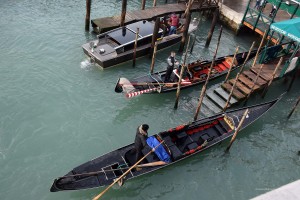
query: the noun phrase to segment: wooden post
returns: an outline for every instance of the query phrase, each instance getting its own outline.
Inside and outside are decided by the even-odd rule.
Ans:
[[[211,73],[213,67],[215,63],[216,56],[218,51],[219,46],[222,33],[223,28],[221,25],[221,27],[217,43],[217,46],[215,52],[210,68],[209,67],[208,73],[205,84],[204,85],[202,88],[199,100],[197,107],[196,112],[194,116],[194,120],[197,120],[199,112],[201,108],[202,103],[207,86]]]
[[[90,23],[90,17],[91,3],[92,0],[86,0],[86,10],[85,25],[85,30],[88,31],[89,31]]]
[[[189,10],[188,11],[188,12],[186,16],[186,20],[183,28],[183,33],[179,49],[178,51],[181,52],[183,51],[185,43],[186,37],[187,39],[188,31],[191,19],[191,14]]]
[[[136,52],[137,44],[139,33],[139,28],[137,28],[136,33],[135,41],[134,45],[133,60],[133,67],[135,67],[136,61]]]
[[[165,0],[165,4],[169,3],[168,2],[168,0]]]
[[[244,104],[245,106],[247,102],[254,89],[255,86],[259,78],[261,72],[264,65],[265,64],[261,64],[260,67],[259,71],[251,88],[249,93],[246,97],[246,99]]]
[[[122,5],[121,18],[120,25],[122,28],[125,24],[126,9],[127,5],[127,0],[122,0]]]
[[[212,36],[216,25],[219,14],[219,9],[217,9],[219,8],[215,9],[215,11],[213,15],[213,18],[210,30],[208,34],[208,36],[206,42],[205,47],[208,47],[211,41]]]
[[[157,17],[155,23],[153,32],[151,45],[150,56],[149,54],[150,58],[154,56],[153,55],[155,43],[157,41],[158,31],[159,31],[160,19],[161,18]]]
[[[241,67],[239,72],[241,73],[242,72],[244,67],[248,60],[253,48],[255,44],[255,42],[253,42],[248,53],[246,58]]]
[[[188,42],[186,47],[186,51],[185,53],[183,62],[180,73],[178,84],[176,95],[175,106],[174,104],[174,109],[177,109],[178,107],[178,103],[180,94],[181,84],[183,73],[186,67],[186,60],[188,52],[188,51],[190,40],[191,37],[189,36]]]
[[[151,65],[150,70],[151,75],[153,73],[155,61],[157,48],[157,42],[155,42],[154,51],[153,52]]]
[[[231,72],[233,66],[236,58],[236,56],[237,52],[238,54],[239,46],[237,46],[233,59],[229,69],[226,77],[224,81],[225,83],[227,81]]]
[[[268,81],[268,83],[265,88],[262,94],[262,98],[264,98],[267,92],[270,85],[271,85],[274,78],[278,69],[282,62],[283,58],[284,57],[281,57],[273,72],[271,79]]]
[[[266,37],[267,33],[267,31],[265,31],[262,39],[258,49],[255,57],[253,62],[252,67],[255,65],[260,52],[260,50]]]
[[[145,6],[146,0],[142,0],[141,6],[141,10],[144,10],[145,8]]]
[[[249,109],[246,109],[246,110],[243,115],[240,122],[239,122],[238,126],[235,131],[232,137],[229,145],[226,149],[225,152],[229,152],[230,149],[233,143],[234,142],[239,131],[242,126],[243,123],[249,111]]]
[[[299,97],[295,104],[293,108],[290,112],[287,118],[289,119],[295,110],[300,101],[300,97]]]
[[[223,109],[223,112],[225,112],[229,104],[234,90],[236,86],[236,84],[238,80],[240,73],[238,73],[235,79],[235,81],[231,89],[229,96]]]
[[[153,0],[153,7],[156,7],[157,0]]]

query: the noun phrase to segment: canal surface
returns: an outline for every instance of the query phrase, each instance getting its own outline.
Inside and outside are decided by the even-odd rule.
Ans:
[[[138,59],[136,68],[132,68],[130,62],[104,71],[88,64],[80,46],[96,36],[84,31],[85,1],[42,0],[38,1],[28,0],[19,1],[13,0],[8,1],[0,0],[0,200],[23,199],[31,200],[90,199],[103,189],[68,192],[50,193],[49,189],[54,178],[63,175],[77,165],[134,141],[136,126],[147,122],[150,126],[149,134],[154,134],[191,120],[195,111],[185,104],[199,95],[201,86],[183,91],[178,110],[173,110],[175,93],[156,95],[146,95],[128,100],[121,94],[114,93],[114,87],[118,78],[122,76],[130,78],[148,73],[151,61],[147,58]],[[296,111],[289,121],[285,120],[287,115],[300,93],[298,79],[289,93],[271,110],[258,121],[240,133],[229,154],[223,154],[227,141],[201,154],[159,171],[127,182],[122,188],[114,187],[106,195],[107,199],[243,199],[247,199],[298,179],[300,175],[300,161],[297,153],[300,149],[300,109]],[[210,20],[203,20],[196,34],[197,38],[193,54],[189,54],[188,61],[212,57],[216,46],[217,31],[209,48],[204,48],[205,40],[210,24]],[[255,37],[249,35],[234,36],[232,31],[225,28],[222,37],[218,56],[232,54],[238,44],[243,51],[248,49]],[[91,18],[103,17],[118,14],[121,6],[121,0],[93,1]],[[275,81],[267,96],[265,101],[275,98],[288,88],[284,81]],[[169,53],[176,46],[158,53],[155,70],[160,70],[166,68],[166,59]],[[128,10],[140,8],[140,0],[130,0]],[[258,96],[252,96],[250,103],[258,103],[263,100]],[[222,78],[211,82],[216,85]],[[182,55],[176,55],[179,60]]]

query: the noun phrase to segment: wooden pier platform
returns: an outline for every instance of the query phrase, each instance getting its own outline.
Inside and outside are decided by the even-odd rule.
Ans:
[[[156,17],[160,17],[168,15],[172,13],[174,13],[181,14],[185,12],[186,8],[186,4],[184,3],[178,3],[174,4],[170,4],[158,5],[155,7],[148,8],[144,10],[138,10],[126,12],[125,23],[125,25],[135,22],[143,20],[152,20],[156,18]],[[120,25],[121,16],[119,15],[117,16],[107,17],[95,19],[91,20],[92,25],[94,30],[94,32],[99,33],[105,32],[115,28],[119,27]],[[193,3],[192,7],[191,8],[191,12],[201,11],[208,10],[215,10],[218,6],[217,1],[204,1],[203,5],[198,2]]]

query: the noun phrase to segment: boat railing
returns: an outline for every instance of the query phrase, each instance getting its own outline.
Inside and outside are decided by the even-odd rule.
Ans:
[[[149,74],[150,77],[156,81],[159,86],[159,89],[157,90],[160,94],[161,89],[163,85],[164,84],[160,84],[162,83],[160,82],[153,76],[151,75],[153,74]]]

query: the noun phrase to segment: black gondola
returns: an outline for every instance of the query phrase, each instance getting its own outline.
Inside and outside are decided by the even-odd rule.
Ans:
[[[120,27],[110,31],[97,35],[98,39],[82,45],[83,50],[85,54],[101,67],[104,68],[110,67],[133,59],[133,52],[137,28],[139,28],[138,40],[137,41],[136,58],[141,57],[146,55],[150,53],[153,32],[154,26],[153,22],[144,20],[130,24],[124,27]],[[159,29],[158,33],[157,46],[157,50],[161,50],[165,48],[169,47],[181,41],[182,33],[179,33],[170,35],[164,34],[163,29]],[[199,22],[195,19],[190,23],[188,33],[195,31]],[[183,21],[180,23],[184,23]]]
[[[149,173],[172,164],[199,153],[215,145],[232,136],[241,119],[243,114],[248,107],[249,111],[241,128],[243,129],[254,122],[276,104],[279,98],[278,99],[265,103],[229,111],[225,113],[221,113],[207,118],[198,120],[186,125],[182,125],[170,130],[161,132],[158,134],[151,136],[150,138],[158,142],[164,141],[161,149],[169,156],[170,162],[164,165],[148,167],[144,167],[139,170],[133,169],[126,175],[125,180],[131,179],[141,175]],[[134,144],[130,144],[87,162],[75,168],[65,175],[65,176],[55,179],[50,191],[55,192],[65,190],[76,190],[92,188],[110,185],[114,180],[120,176],[131,166],[135,164]],[[159,156],[156,151],[145,158],[146,163],[152,163],[156,161],[160,161]],[[150,151],[152,147],[147,147],[143,149],[143,154],[145,155]]]
[[[159,93],[163,93],[172,91],[176,90],[179,78],[179,73],[177,69],[174,69],[171,77],[171,81],[167,83],[164,82],[166,71],[161,71],[136,78],[129,80],[125,78],[120,78],[117,83],[115,88],[115,92],[119,93],[124,92],[126,97],[130,98],[142,94]],[[198,60],[198,61],[190,63],[187,66],[188,69],[186,75],[182,80],[181,89],[189,88],[190,87],[201,84],[205,82],[207,77],[208,71],[212,62],[208,60],[202,61]],[[214,79],[221,76],[227,74],[230,67],[233,61],[233,55],[226,56],[220,57],[215,60],[210,79]],[[239,68],[244,62],[247,56],[248,52],[244,52],[236,55],[236,58],[232,66],[232,70]],[[258,50],[254,50],[250,52],[249,59],[253,58]]]

